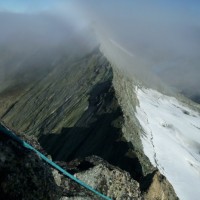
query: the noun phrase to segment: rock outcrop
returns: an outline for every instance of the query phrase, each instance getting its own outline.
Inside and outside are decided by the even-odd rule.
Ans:
[[[127,173],[123,171],[121,171],[117,169],[110,169],[105,166],[106,165],[100,164],[82,173],[77,173],[76,175],[77,177],[93,187],[94,188],[98,188],[99,190],[100,191],[113,199],[119,200],[122,199],[141,199],[140,194],[139,183],[133,179],[131,178],[130,174]]]
[[[146,193],[145,195],[144,193],[144,199],[149,200],[155,199],[160,200],[176,199],[178,200],[178,198],[174,196],[174,191],[172,187],[164,176],[158,171],[156,171],[153,176],[152,181],[152,182]]]
[[[27,149],[26,149],[16,142],[12,140],[6,136],[2,133],[0,133],[0,200],[14,200],[12,199],[20,200],[36,200],[34,199],[43,200],[59,200],[61,193],[58,187],[55,183],[51,170],[46,163],[45,163],[34,153]]]

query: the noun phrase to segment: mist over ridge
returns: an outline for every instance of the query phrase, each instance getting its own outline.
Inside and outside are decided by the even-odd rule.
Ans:
[[[86,12],[86,16],[93,19],[93,23],[99,35],[103,36],[108,41],[112,40],[117,43],[130,54],[134,55],[134,57],[126,70],[135,71],[139,72],[141,74],[147,70],[151,73],[155,75],[167,84],[190,96],[196,94],[200,94],[199,86],[200,82],[199,76],[200,72],[200,25],[199,21],[200,17],[199,12],[200,6],[197,1],[191,1],[190,3],[186,1],[165,1],[161,2],[156,0],[150,2],[144,0],[142,1],[116,1],[110,1],[110,3],[100,2],[102,3],[92,3],[83,5],[87,11]]]
[[[7,87],[11,82],[15,82],[15,79],[21,82],[27,82],[31,77],[31,79],[38,75],[38,73],[44,73],[49,70],[63,57],[77,56],[79,55],[83,56],[92,50],[97,46],[97,42],[91,33],[89,32],[87,27],[81,27],[76,23],[74,23],[68,19],[52,12],[28,13],[20,13],[4,11],[5,12],[0,12],[0,27],[1,31],[0,36],[0,85],[1,83],[0,91]]]
[[[156,0],[149,2],[144,0],[140,1],[103,1],[99,2],[88,0],[84,1],[80,0],[70,1],[63,1],[61,0],[56,3],[51,2],[46,10],[36,9],[30,12],[26,10],[22,12],[6,11],[1,11],[0,16],[0,26],[2,31],[0,35],[0,41],[1,47],[6,46],[12,46],[12,49],[16,49],[25,52],[37,47],[38,51],[55,48],[61,46],[69,46],[69,43],[75,34],[82,40],[77,40],[77,46],[82,43],[83,50],[92,37],[90,47],[94,47],[98,45],[94,38],[94,31],[100,43],[108,46],[112,45],[121,48],[123,53],[116,57],[115,62],[118,62],[117,58],[124,59],[124,63],[122,67],[131,72],[136,72],[141,75],[146,74],[152,74],[166,83],[182,92],[186,93],[188,96],[199,95],[200,91],[199,87],[200,83],[199,75],[200,73],[200,46],[200,42],[199,3],[195,1],[188,2],[179,0],[175,1],[160,2]],[[71,42],[70,46],[72,50],[75,45]],[[127,56],[132,58],[130,60],[125,57]]]

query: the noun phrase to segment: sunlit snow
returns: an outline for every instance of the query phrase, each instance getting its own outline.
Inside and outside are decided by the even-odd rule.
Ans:
[[[136,93],[139,101],[139,105],[136,109],[136,116],[144,130],[144,134],[142,137],[142,141],[145,153],[149,158],[153,165],[158,167],[162,174],[166,176],[169,181],[173,186],[178,197],[182,200],[200,200],[200,115],[173,97],[166,96],[154,90],[142,88],[143,89],[136,88]]]

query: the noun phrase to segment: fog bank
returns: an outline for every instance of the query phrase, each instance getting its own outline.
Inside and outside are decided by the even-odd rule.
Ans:
[[[104,49],[108,46],[107,51],[114,52],[111,47],[117,48],[122,52],[115,56],[115,63],[121,63],[124,58],[124,62],[120,66],[134,74],[146,75],[151,73],[161,79],[169,85],[174,87],[190,96],[196,95],[200,94],[200,76],[200,2],[195,0],[188,1],[184,0],[175,0],[164,1],[154,0],[150,1],[146,0],[127,1],[117,0],[101,1],[85,0],[49,1],[48,7],[46,1],[38,5],[38,1],[22,3],[23,7],[23,13],[0,12],[0,45],[9,44],[14,49],[21,49],[25,52],[33,47],[50,49],[56,46],[72,46],[71,50],[75,49],[74,46],[82,45],[82,49],[93,46],[94,42],[93,31],[95,33],[100,43],[104,44]],[[70,42],[71,45],[67,44],[66,39],[69,43],[74,35],[78,35],[76,42]],[[32,6],[35,10],[24,9]],[[88,31],[83,31],[86,26]],[[85,36],[82,38],[83,32]],[[20,5],[17,9],[20,10]]]
[[[85,16],[92,20],[93,25],[98,35],[104,38],[108,41],[115,41],[123,52],[133,55],[129,65],[128,70],[142,73],[146,73],[147,70],[160,78],[169,85],[177,88],[182,91],[191,95],[200,93],[199,84],[200,86],[200,2],[196,1],[182,1],[178,0],[174,1],[159,1],[155,0],[151,1],[140,0],[132,1],[105,1],[97,2],[87,0],[88,3],[83,3],[83,1],[79,1],[85,11]]]

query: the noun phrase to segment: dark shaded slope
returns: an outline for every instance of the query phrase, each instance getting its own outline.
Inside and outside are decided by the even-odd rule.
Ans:
[[[56,184],[51,170],[46,163],[43,162],[36,154],[29,150],[24,148],[20,144],[8,137],[3,134],[3,132],[0,132],[0,200],[20,200],[24,199],[29,200],[59,200],[61,196],[61,191]]]
[[[52,155],[54,160],[59,160],[70,161],[76,158],[83,158],[92,155],[96,155],[119,167],[128,171],[137,179],[142,177],[142,170],[139,162],[133,151],[132,145],[124,140],[122,136],[123,114],[116,98],[114,89],[112,85],[112,70],[109,63],[98,50],[96,50],[91,53],[81,58],[61,59],[58,66],[50,72],[31,89],[24,94],[17,102],[13,102],[12,106],[3,114],[3,119],[6,124],[13,129],[28,134],[38,136],[40,143],[50,155]]]
[[[39,142],[50,155],[52,155],[54,160],[60,160],[70,161],[78,158],[82,158],[93,155],[97,155],[110,163],[123,169],[130,172],[132,176],[138,180],[138,179],[142,177],[142,170],[138,159],[134,155],[133,149],[131,144],[126,142],[122,137],[122,131],[123,117],[121,109],[118,104],[113,87],[111,81],[107,81],[103,83],[98,84],[94,87],[90,93],[89,102],[89,107],[83,114],[78,121],[73,127],[67,128],[63,128],[60,134],[47,134],[43,135],[39,138]]]

